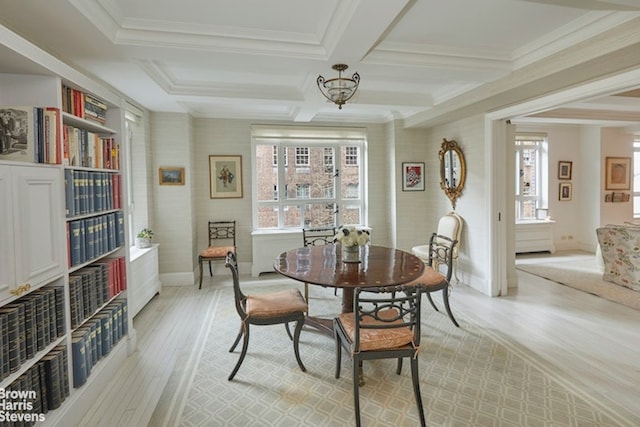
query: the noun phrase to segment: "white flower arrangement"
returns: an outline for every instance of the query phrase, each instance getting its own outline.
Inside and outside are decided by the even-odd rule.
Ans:
[[[333,239],[334,243],[339,243],[345,246],[363,246],[369,243],[370,238],[370,234],[368,230],[359,229],[354,226],[340,226],[337,231],[337,233]]]

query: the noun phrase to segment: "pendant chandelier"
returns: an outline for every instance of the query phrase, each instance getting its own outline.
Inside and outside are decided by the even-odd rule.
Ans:
[[[318,88],[325,97],[332,102],[338,105],[339,109],[342,109],[342,105],[352,98],[358,88],[360,77],[357,72],[352,75],[351,78],[346,77],[342,77],[342,72],[348,68],[348,65],[344,64],[336,64],[331,67],[339,73],[337,78],[326,79],[321,75],[318,76],[317,81]]]

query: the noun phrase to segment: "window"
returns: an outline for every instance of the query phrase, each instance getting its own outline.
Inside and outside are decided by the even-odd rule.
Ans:
[[[515,197],[516,209],[515,220],[526,220],[537,219],[537,209],[547,209],[547,174],[548,170],[547,163],[547,140],[546,135],[538,134],[518,134],[515,141],[516,191]]]
[[[362,158],[366,154],[364,129],[348,128],[322,128],[262,126],[253,126],[252,139],[254,181],[254,229],[285,229],[306,227],[334,226],[344,224],[365,225],[366,218],[364,194],[365,170],[359,165],[366,164]],[[295,160],[295,167],[288,167],[285,159],[291,155]]]
[[[633,155],[633,218],[640,218],[640,138],[635,138],[633,145],[634,150]]]

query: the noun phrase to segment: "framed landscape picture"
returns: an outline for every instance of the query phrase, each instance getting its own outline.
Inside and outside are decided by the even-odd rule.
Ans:
[[[184,168],[178,167],[160,167],[159,170],[159,185],[184,185]]]
[[[242,198],[242,157],[239,155],[209,155],[209,161],[210,183],[210,199],[223,198]]]
[[[566,179],[570,180],[572,175],[572,162],[570,161],[559,161],[558,164],[558,179]]]
[[[425,191],[424,173],[425,163],[421,162],[416,163],[402,162],[402,191]]]

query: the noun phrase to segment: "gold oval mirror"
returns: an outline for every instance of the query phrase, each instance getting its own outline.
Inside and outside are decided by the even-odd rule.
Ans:
[[[460,195],[464,186],[466,174],[466,166],[464,157],[462,152],[456,141],[449,141],[444,138],[439,152],[440,166],[440,174],[441,178],[440,185],[442,189],[450,200],[452,205],[452,209],[455,210],[456,200]]]

